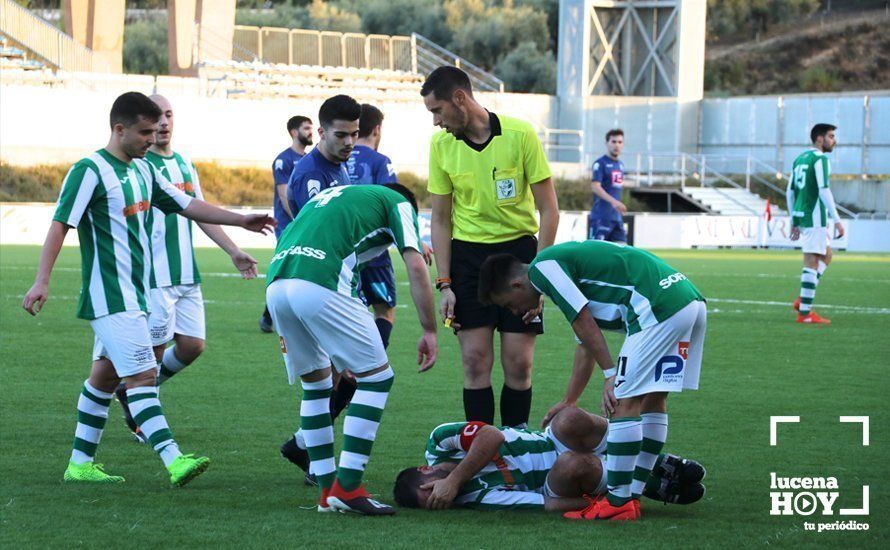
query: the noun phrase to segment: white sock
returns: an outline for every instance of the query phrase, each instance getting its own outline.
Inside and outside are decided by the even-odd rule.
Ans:
[[[175,353],[176,345],[166,348],[160,365],[157,384],[159,385],[167,380],[187,367],[188,365],[180,360]]]

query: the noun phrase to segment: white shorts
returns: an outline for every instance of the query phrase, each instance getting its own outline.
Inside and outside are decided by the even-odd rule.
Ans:
[[[141,311],[127,311],[103,316],[90,321],[95,334],[93,354],[94,361],[104,357],[111,361],[118,376],[122,378],[157,368],[156,362],[149,333],[148,320],[148,314]]]
[[[615,397],[621,399],[656,392],[679,392],[685,389],[693,390],[698,388],[706,326],[706,304],[701,301],[694,301],[664,321],[627,337],[620,351],[617,366],[618,370],[615,385]]]
[[[266,300],[275,328],[280,336],[283,354],[290,384],[294,384],[297,377],[334,365],[339,372],[345,370],[359,374],[387,365],[388,359],[372,315],[359,299],[341,294],[311,282],[298,279],[278,279],[267,287]]]
[[[813,227],[811,228],[801,228],[799,241],[802,248],[803,253],[810,253],[814,254],[825,255],[830,243],[829,228],[825,227]]]
[[[151,339],[154,346],[162,345],[172,340],[175,333],[205,340],[205,317],[203,297],[199,283],[156,288],[150,290],[151,308],[149,322]]]

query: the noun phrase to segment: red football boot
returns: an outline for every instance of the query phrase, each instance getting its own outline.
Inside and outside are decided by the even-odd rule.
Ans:
[[[351,491],[346,491],[340,486],[338,481],[335,481],[327,497],[327,503],[331,510],[343,512],[350,512],[370,516],[383,516],[394,515],[396,511],[393,507],[372,499],[369,494],[362,485]]]
[[[794,302],[792,306],[794,311],[798,312],[799,313],[800,311],[801,299],[799,295]]]
[[[334,510],[328,505],[327,501],[330,492],[330,488],[322,488],[320,497],[317,508],[317,511],[323,513],[333,512]]]
[[[639,518],[637,505],[634,504],[634,499],[629,500],[620,506],[614,506],[609,502],[607,498],[599,497],[594,503],[583,510],[575,512],[568,512],[563,515],[569,519],[598,520],[625,521],[635,521]]]
[[[806,324],[822,324],[826,325],[830,324],[830,320],[826,318],[820,317],[815,311],[811,311],[807,314],[799,314],[797,319],[797,323]]]

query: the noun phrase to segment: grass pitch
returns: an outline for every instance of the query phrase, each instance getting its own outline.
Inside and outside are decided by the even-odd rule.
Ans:
[[[63,546],[371,547],[474,548],[574,547],[783,546],[810,545],[887,548],[890,498],[885,483],[890,448],[888,395],[890,356],[890,256],[839,254],[817,290],[816,309],[833,320],[831,327],[798,326],[789,305],[798,287],[801,254],[770,251],[681,251],[660,253],[671,265],[685,272],[710,300],[701,389],[669,399],[670,427],[666,450],[700,460],[708,469],[706,498],[687,508],[644,502],[644,520],[635,524],[574,523],[544,512],[400,511],[394,519],[318,515],[313,509],[316,492],[302,485],[302,473],[279,457],[277,447],[298,424],[298,390],[287,385],[276,336],[260,334],[256,322],[262,308],[264,283],[223,276],[234,272],[225,255],[216,250],[199,250],[207,309],[208,346],[203,358],[163,387],[161,402],[182,450],[212,457],[210,471],[183,490],[171,488],[160,460],[150,449],[130,441],[115,403],[97,457],[111,472],[128,478],[123,486],[69,486],[61,483],[73,435],[77,394],[88,371],[93,336],[89,324],[74,317],[80,279],[78,250],[65,248],[56,267],[45,311],[31,319],[20,307],[22,296],[32,282],[39,253],[37,246],[0,248],[0,372],[2,376],[0,540],[4,547]],[[414,346],[420,331],[403,282],[390,355],[397,376],[366,477],[369,490],[391,503],[392,480],[400,468],[420,463],[426,437],[437,423],[462,419],[460,365],[456,337],[440,332],[440,361],[430,373],[416,374]],[[770,516],[770,471],[782,476],[835,476],[840,486],[837,508],[859,508],[862,484],[870,485],[870,516]],[[538,420],[561,396],[570,371],[573,343],[570,327],[551,304],[546,307],[547,333],[537,342],[532,419]],[[806,532],[803,521],[825,522],[853,519],[870,524],[868,532]],[[769,446],[769,416],[800,415],[802,423],[779,426],[779,446]],[[839,415],[870,416],[870,445],[863,448],[858,424],[840,424]],[[582,403],[595,411],[602,380],[595,375]],[[622,337],[609,335],[614,357]],[[255,251],[263,266],[270,251]],[[400,263],[398,280],[406,281]],[[502,380],[495,374],[496,393]]]

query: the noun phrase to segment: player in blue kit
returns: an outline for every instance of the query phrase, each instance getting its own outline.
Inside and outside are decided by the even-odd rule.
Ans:
[[[390,159],[377,151],[381,140],[381,133],[384,114],[377,108],[368,104],[363,104],[359,124],[358,140],[346,164],[351,184],[381,184],[398,183],[397,178]],[[384,347],[388,347],[389,340],[393,327],[396,302],[396,288],[392,264],[388,250],[372,261],[361,271],[360,278],[359,294],[365,304],[371,307],[374,312],[376,325],[381,336]]]
[[[623,187],[625,170],[623,164],[619,159],[624,143],[624,132],[620,129],[613,129],[608,131],[605,138],[608,154],[597,159],[593,165],[591,189],[594,195],[594,201],[589,218],[588,238],[616,242],[626,242],[627,238],[622,217],[627,211],[627,207],[621,202],[621,195]]]
[[[351,184],[346,164],[358,140],[362,107],[352,98],[346,95],[337,95],[325,100],[319,111],[319,143],[314,149],[297,162],[289,178],[287,192],[287,204],[294,218],[311,198],[320,192],[331,187]],[[309,458],[302,432],[298,431],[279,448],[282,456],[306,471],[305,481],[307,485],[316,485],[315,476],[308,474]],[[332,419],[336,418],[349,403],[356,390],[355,382],[344,377],[334,379],[334,390],[330,399],[330,411]]]
[[[287,186],[291,174],[298,161],[305,156],[307,147],[312,145],[313,122],[310,118],[298,115],[290,118],[287,123],[287,131],[293,143],[278,155],[274,160],[272,169],[274,186],[273,201],[273,211],[277,224],[275,231],[276,240],[294,217],[287,202]],[[265,333],[271,333],[273,329],[271,317],[266,307],[259,322],[260,330]]]

